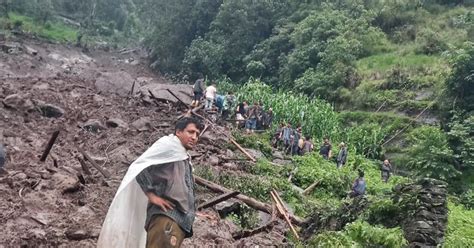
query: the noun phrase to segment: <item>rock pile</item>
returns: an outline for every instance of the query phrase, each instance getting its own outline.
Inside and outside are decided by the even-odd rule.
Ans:
[[[410,247],[437,247],[443,244],[445,234],[448,216],[447,199],[446,200],[447,193],[446,184],[441,181],[433,179],[422,179],[415,183],[402,185],[394,188],[395,194],[394,201],[399,203],[405,213],[402,217],[402,227]]]

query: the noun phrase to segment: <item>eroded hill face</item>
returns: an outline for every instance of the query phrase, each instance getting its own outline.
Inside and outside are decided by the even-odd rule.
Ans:
[[[0,224],[2,228],[0,235],[0,246],[13,247],[23,246],[28,247],[50,246],[71,247],[94,247],[109,205],[122,178],[131,162],[135,159],[160,137],[173,132],[175,119],[184,110],[165,89],[170,89],[182,99],[190,102],[191,88],[185,85],[163,85],[167,81],[149,72],[139,53],[108,53],[96,51],[86,54],[76,48],[22,40],[14,42],[3,42],[0,58],[0,141],[6,145],[7,154],[6,173],[0,176]],[[195,220],[194,237],[185,241],[185,247],[201,247],[213,244],[220,246],[284,245],[284,224],[280,221],[270,233],[263,233],[240,240],[234,240],[231,234],[239,229],[231,221],[220,218],[217,212],[206,210]],[[228,132],[217,125],[214,131],[211,127],[193,154],[196,167],[232,153],[224,146],[225,140],[215,132]],[[106,180],[89,162],[85,162],[92,174],[88,175],[79,161],[84,158],[78,151],[81,146],[100,167],[112,175]],[[40,162],[40,158],[52,134],[59,129],[59,136],[45,162]],[[213,196],[200,189],[198,193],[198,203]],[[150,90],[158,100],[149,97]]]

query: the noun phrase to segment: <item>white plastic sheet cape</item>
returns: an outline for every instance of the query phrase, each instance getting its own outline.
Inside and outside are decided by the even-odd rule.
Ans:
[[[188,158],[188,154],[178,138],[174,135],[170,135],[161,138],[157,141],[136,160],[132,163],[122,181],[110,206],[102,227],[97,246],[99,248],[141,248],[146,246],[146,232],[144,228],[146,217],[146,211],[148,199],[135,179],[140,172],[151,165],[156,165],[184,160]]]

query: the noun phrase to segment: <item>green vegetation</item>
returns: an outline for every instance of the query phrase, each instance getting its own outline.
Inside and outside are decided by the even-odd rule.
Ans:
[[[87,0],[83,1],[61,0],[7,0],[0,3],[0,31],[10,35],[23,32],[58,42],[74,42],[80,40],[87,45],[98,40],[115,44],[142,43],[150,53],[151,67],[174,78],[194,80],[197,73],[204,73],[209,81],[218,81],[219,89],[231,89],[237,93],[240,100],[261,101],[267,108],[272,107],[275,114],[274,123],[287,122],[302,126],[304,135],[310,135],[317,145],[325,135],[331,138],[334,155],[338,152],[337,143],[346,142],[349,148],[349,161],[344,168],[337,170],[333,161],[325,161],[315,152],[302,157],[295,157],[290,165],[276,166],[262,158],[255,166],[246,167],[248,176],[226,171],[216,172],[206,166],[197,170],[199,175],[264,201],[269,201],[269,190],[276,187],[297,215],[306,216],[314,210],[330,214],[348,201],[345,196],[356,176],[356,169],[364,169],[366,176],[369,207],[357,220],[339,231],[325,231],[311,238],[306,245],[340,247],[400,247],[406,244],[394,220],[400,210],[387,196],[394,186],[417,177],[433,177],[449,181],[450,192],[458,205],[450,203],[450,215],[445,247],[473,247],[472,219],[474,166],[474,43],[474,1],[425,0],[421,1],[404,0],[264,1],[242,0],[190,0],[184,1],[152,0]],[[243,146],[261,150],[269,160],[272,150],[269,144],[271,132],[260,135],[234,135]],[[393,176],[387,184],[380,180],[379,162],[386,157],[409,177]],[[252,212],[231,218],[243,227],[253,227]],[[307,197],[301,197],[297,187],[304,189],[317,180],[319,186]],[[286,180],[292,174],[292,182]]]
[[[26,33],[30,33],[49,40],[61,42],[72,42],[76,41],[78,31],[75,29],[58,22],[47,22],[43,24],[38,24],[33,18],[15,13],[9,13],[8,18],[0,18],[0,27],[12,27],[15,29],[19,29]]]
[[[474,247],[474,229],[472,228],[474,225],[474,210],[467,210],[461,205],[456,205],[450,202],[449,206],[450,212],[448,222],[448,227],[446,235],[445,247]]]

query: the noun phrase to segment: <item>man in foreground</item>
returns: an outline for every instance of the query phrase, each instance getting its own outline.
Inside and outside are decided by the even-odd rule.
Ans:
[[[187,151],[193,149],[197,142],[202,126],[196,119],[185,117],[178,121],[175,130],[175,134],[163,137],[156,142],[131,165],[120,186],[110,207],[102,228],[97,247],[148,247],[179,247],[184,239],[192,236],[192,227],[195,216],[194,190],[191,163]]]

